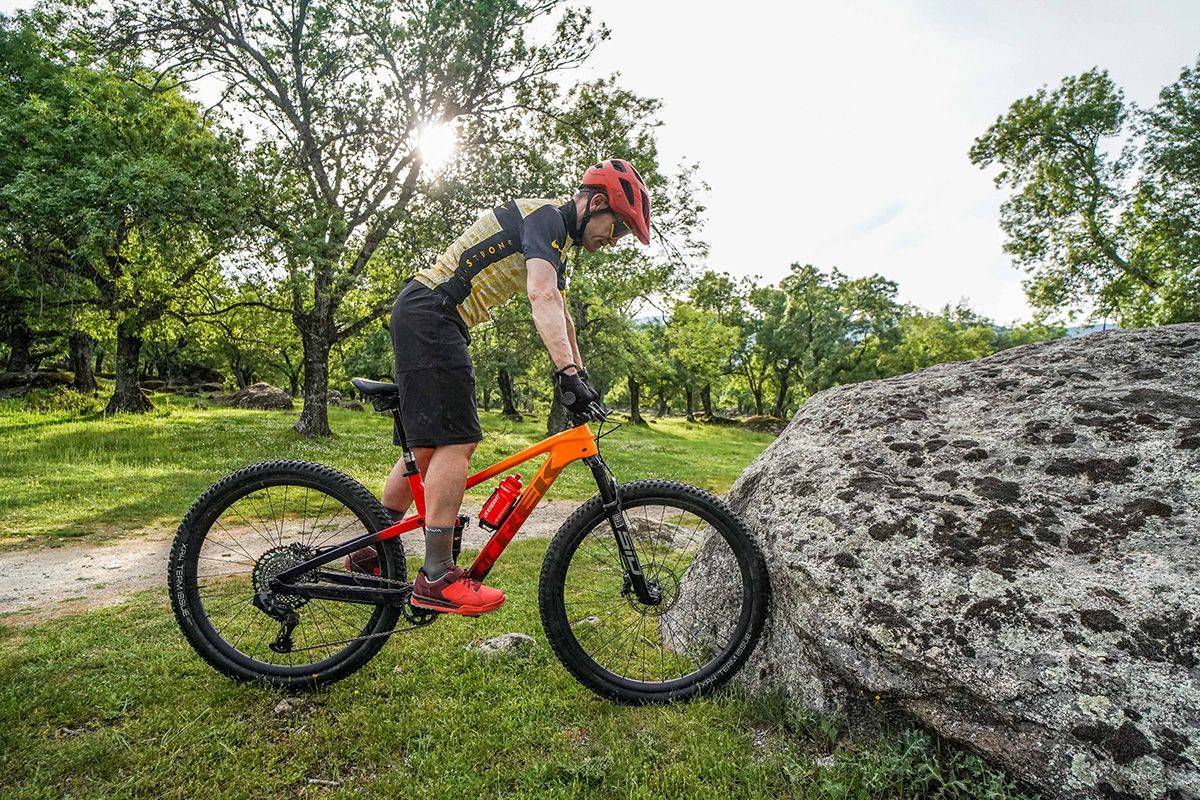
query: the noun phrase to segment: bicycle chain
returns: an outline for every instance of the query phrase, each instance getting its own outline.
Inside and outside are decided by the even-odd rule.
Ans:
[[[401,612],[405,619],[416,623],[403,628],[393,628],[387,631],[307,646],[289,648],[288,653],[303,652],[378,638],[426,627],[434,622],[441,612],[413,607],[410,600],[401,608]],[[387,584],[409,589],[411,594],[412,582],[395,580],[376,575],[372,577],[377,581]],[[428,615],[428,620],[421,622],[415,622],[414,617],[418,619]]]

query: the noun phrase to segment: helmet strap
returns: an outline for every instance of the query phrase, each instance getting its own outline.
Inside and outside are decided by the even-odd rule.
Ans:
[[[575,249],[579,248],[582,244],[583,236],[587,226],[594,213],[591,209],[592,199],[598,194],[603,194],[599,190],[588,188],[588,194],[586,199],[584,212],[579,222],[577,230],[578,235],[572,234]],[[604,211],[610,210],[605,207]]]

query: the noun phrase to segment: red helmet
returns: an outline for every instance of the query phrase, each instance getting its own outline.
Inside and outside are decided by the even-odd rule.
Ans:
[[[640,175],[629,162],[619,159],[612,159],[595,164],[587,170],[582,178],[582,186],[602,190],[607,197],[610,208],[629,224],[630,228],[643,244],[648,245],[650,232],[650,193]]]

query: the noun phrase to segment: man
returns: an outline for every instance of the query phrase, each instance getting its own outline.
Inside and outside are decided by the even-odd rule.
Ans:
[[[529,297],[535,325],[556,369],[555,380],[563,397],[574,397],[567,409],[582,415],[599,396],[588,383],[564,295],[567,285],[566,250],[581,246],[592,253],[630,233],[649,245],[650,195],[638,172],[626,160],[610,159],[587,169],[578,192],[561,207],[548,200],[515,200],[483,214],[432,266],[419,272],[398,297],[390,319],[403,426],[424,479],[426,558],[413,585],[413,606],[474,616],[497,609],[504,602],[504,592],[467,578],[452,556],[454,526],[463,499],[470,457],[482,435],[475,406],[475,380],[468,352],[469,330],[490,320],[491,310],[523,290]],[[389,474],[382,502],[397,518],[406,512],[413,499],[401,459]],[[364,561],[357,552],[349,560],[352,569]]]

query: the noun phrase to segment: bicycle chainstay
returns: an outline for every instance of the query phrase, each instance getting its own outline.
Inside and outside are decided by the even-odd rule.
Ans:
[[[400,633],[426,627],[435,621],[441,612],[413,607],[410,600],[400,609],[404,619],[414,624],[401,628],[393,628],[387,631],[316,644],[303,647],[289,647],[286,652],[291,653],[303,652],[378,638],[387,637]],[[412,583],[385,578],[381,576],[371,576],[376,580],[385,583],[408,589],[411,595]]]

